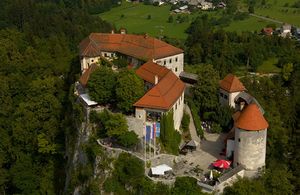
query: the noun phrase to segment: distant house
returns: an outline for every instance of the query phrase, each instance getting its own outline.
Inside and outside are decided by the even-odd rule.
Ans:
[[[200,3],[200,6],[202,10],[204,10],[213,9],[214,7],[212,3],[210,2],[209,2],[204,1]]]
[[[269,36],[273,35],[273,29],[271,28],[263,28],[261,32],[262,32],[262,34]]]
[[[216,6],[219,8],[224,8],[222,9],[226,8],[226,3],[222,2],[221,2]]]
[[[189,6],[185,5],[179,8],[179,9],[183,11],[183,10],[187,10],[189,8],[187,7]]]
[[[287,35],[291,35],[291,31],[292,27],[290,24],[284,24],[281,28],[280,30],[281,34],[282,37],[286,37]]]

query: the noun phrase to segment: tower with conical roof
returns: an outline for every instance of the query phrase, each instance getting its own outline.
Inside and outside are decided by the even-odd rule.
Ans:
[[[266,150],[266,144],[268,123],[261,112],[258,106],[254,103],[253,103],[246,106],[242,111],[235,123],[235,130],[234,153],[234,166],[243,165],[246,170],[255,171],[264,166],[265,166]]]
[[[219,93],[219,101],[221,105],[226,105],[230,106],[234,108],[236,107],[234,100],[236,96],[245,91],[246,89],[244,86],[237,77],[232,74],[228,74],[224,79],[220,81],[219,86],[220,86]]]

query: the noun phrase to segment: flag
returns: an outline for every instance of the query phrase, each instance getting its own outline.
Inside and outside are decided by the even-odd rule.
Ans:
[[[149,126],[147,125],[145,129],[146,131],[146,142],[149,142],[151,138],[151,126]]]
[[[160,123],[157,122],[156,125],[156,137],[160,137]]]
[[[153,123],[153,139],[155,139],[156,135],[156,123]]]

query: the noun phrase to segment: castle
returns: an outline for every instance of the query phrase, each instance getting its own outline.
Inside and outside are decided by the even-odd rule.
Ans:
[[[226,139],[226,154],[227,158],[233,158],[233,163],[235,167],[242,165],[246,171],[252,172],[254,173],[265,166],[267,133],[268,123],[263,115],[264,111],[256,99],[246,92],[246,89],[236,76],[229,74],[220,82],[219,97],[220,104],[229,106],[235,109],[235,113],[233,114],[234,126],[229,133]]]
[[[144,122],[155,122],[160,120],[161,114],[168,112],[172,110],[173,112],[174,125],[175,129],[179,130],[183,114],[184,104],[184,93],[185,85],[179,78],[180,73],[183,72],[184,57],[183,50],[173,46],[155,38],[144,35],[138,35],[128,34],[122,29],[120,34],[114,33],[92,33],[80,43],[79,47],[80,51],[81,73],[80,83],[84,86],[86,86],[90,75],[96,68],[99,61],[103,60],[111,61],[117,58],[121,58],[127,61],[130,66],[137,68],[136,74],[145,81],[144,82],[146,91],[145,95],[134,104],[136,118]]]

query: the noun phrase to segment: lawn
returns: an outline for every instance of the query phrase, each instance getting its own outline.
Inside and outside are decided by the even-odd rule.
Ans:
[[[125,27],[128,31],[128,33],[147,33],[153,36],[165,35],[169,37],[175,37],[181,39],[185,39],[188,35],[184,32],[189,26],[193,16],[189,14],[189,21],[181,23],[178,23],[175,21],[177,16],[175,15],[173,16],[174,20],[172,23],[168,23],[168,19],[170,15],[170,5],[164,5],[159,7],[150,5],[145,5],[141,3],[136,3],[122,2],[121,6],[114,8],[108,12],[100,14],[100,17],[114,24],[118,28]]]
[[[263,20],[258,18],[252,17],[250,17],[244,20],[238,21],[233,21],[229,26],[225,28],[226,31],[230,31],[232,32],[234,31],[240,33],[238,32],[249,31],[253,32],[255,31],[259,32],[262,28],[266,27],[266,25],[270,24],[273,22]]]
[[[172,23],[168,23],[168,19],[171,14],[170,9],[171,5],[154,6],[152,5],[145,5],[141,3],[132,3],[123,1],[121,6],[116,7],[107,12],[100,14],[100,17],[114,24],[117,29],[123,27],[127,29],[129,33],[148,33],[149,35],[158,37],[162,35],[174,38],[185,39],[188,35],[184,32],[189,26],[193,19],[203,14],[208,14],[208,16],[219,18],[221,15],[222,10],[210,12],[208,11],[200,11],[190,14],[179,14],[182,16],[188,16],[188,21],[181,23],[175,22],[178,15],[172,14],[174,19]],[[271,22],[262,21],[258,19],[250,17],[248,19],[241,21],[233,21],[230,26],[225,28],[225,30],[232,31],[242,32],[243,31],[259,31],[268,24]]]
[[[267,6],[263,7],[262,6],[255,8],[255,14],[261,15],[287,23],[298,26],[300,27],[300,9],[294,8],[292,8],[292,5],[298,0],[271,0],[267,1]],[[284,5],[288,4],[287,5],[287,6]]]
[[[271,58],[267,60],[263,62],[264,63],[257,68],[257,72],[262,73],[277,73],[281,72],[281,69],[279,68],[275,65],[278,61],[278,59],[276,58]]]

